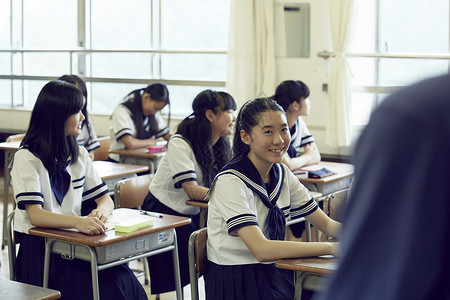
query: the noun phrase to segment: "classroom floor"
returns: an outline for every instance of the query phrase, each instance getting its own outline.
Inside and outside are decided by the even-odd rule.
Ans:
[[[8,250],[6,246],[2,251],[1,249],[0,262],[0,278],[5,279],[9,279],[8,254]],[[176,299],[176,295],[174,291],[169,293],[161,294],[160,297],[161,300],[169,300]],[[204,290],[204,283],[203,278],[199,278],[199,294],[200,299],[205,299]],[[185,300],[191,299],[190,286],[188,285],[183,288],[184,298]],[[142,269],[142,263],[140,262],[134,261],[129,263],[132,269]],[[150,295],[150,286],[148,285],[143,285],[145,289],[150,300],[156,299],[155,295]],[[3,200],[3,177],[0,177],[0,194],[2,199]],[[0,207],[0,219],[2,225],[3,223],[3,201],[2,201]],[[9,205],[8,212],[12,212],[12,198],[10,195],[10,201]],[[144,277],[140,275],[139,280],[142,284],[144,284]],[[0,236],[2,236],[3,226],[0,226]]]

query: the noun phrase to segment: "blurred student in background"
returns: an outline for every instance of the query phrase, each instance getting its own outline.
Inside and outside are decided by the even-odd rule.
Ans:
[[[58,80],[64,81],[73,84],[82,92],[84,99],[84,104],[82,108],[82,112],[85,118],[82,124],[81,133],[77,138],[77,142],[79,146],[84,146],[88,152],[91,159],[94,160],[94,150],[100,147],[100,144],[97,137],[94,127],[90,118],[87,110],[88,102],[88,97],[86,85],[84,81],[77,75],[72,74],[70,75],[65,75],[61,76]]]
[[[131,92],[125,97],[123,102],[115,109],[111,117],[110,124],[110,150],[133,149],[140,148],[156,144],[156,139],[162,138],[168,141],[171,136],[168,127],[159,112],[167,105],[170,105],[169,92],[165,84],[159,83],[155,83],[144,88],[135,90]],[[119,156],[115,154],[110,154],[110,159],[114,161],[119,161]],[[170,119],[170,107],[169,108],[169,121]]]
[[[302,120],[302,116],[308,116],[310,111],[311,104],[309,98],[310,91],[306,84],[297,80],[287,80],[279,84],[274,95],[271,97],[285,110],[291,137],[291,143],[287,152],[284,156],[283,161],[292,171],[308,165],[319,163],[321,159],[320,153],[316,144],[304,121]]]

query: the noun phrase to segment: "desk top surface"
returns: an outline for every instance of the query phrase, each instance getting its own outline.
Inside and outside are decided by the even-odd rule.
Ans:
[[[306,272],[317,274],[328,274],[332,273],[337,269],[337,265],[336,258],[330,255],[314,257],[303,258],[285,259],[279,260],[274,263],[277,268],[284,269]]]
[[[147,166],[127,164],[117,163],[106,161],[94,161],[93,164],[96,171],[102,180],[124,176],[148,171],[149,167]]]
[[[149,153],[147,149],[144,147],[145,148],[132,149],[112,150],[109,151],[109,153],[118,154],[122,156],[126,156],[137,157],[153,159],[163,157],[165,154],[165,152],[161,152]]]
[[[353,175],[354,171],[354,168],[352,164],[333,162],[322,161],[318,164],[307,167],[308,168],[314,168],[315,165],[319,169],[324,167],[337,174],[328,176],[323,178],[317,179],[311,178],[307,178],[307,175],[296,175],[302,183],[303,182],[322,183],[326,183],[342,179]]]
[[[0,299],[17,300],[26,300],[43,299],[47,300],[54,299],[59,299],[61,295],[59,291],[55,290],[32,285],[26,284],[20,282],[2,279],[0,279]]]
[[[189,218],[165,214],[161,214],[162,218],[148,216],[153,219],[153,226],[145,228],[129,233],[117,233],[113,230],[109,230],[103,234],[90,236],[83,233],[67,230],[52,228],[34,227],[29,230],[29,234],[49,238],[95,247],[100,247],[115,243],[142,236],[162,231],[168,229],[174,228],[190,224],[192,220]],[[139,214],[138,209],[135,213]]]
[[[0,150],[17,150],[20,146],[21,141],[15,141],[13,142],[4,142],[0,143]]]

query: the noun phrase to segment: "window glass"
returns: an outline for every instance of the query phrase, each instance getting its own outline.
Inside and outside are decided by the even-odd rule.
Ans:
[[[92,76],[95,77],[118,78],[152,78],[152,70],[151,66],[153,54],[143,53],[94,53],[91,55],[92,59]]]
[[[226,54],[161,54],[161,77],[166,79],[179,80],[183,79],[188,80],[220,81],[226,81],[226,69],[227,65],[226,60]]]
[[[420,0],[404,0],[400,1],[384,0],[380,0],[380,52],[416,52],[447,53],[449,49],[449,0],[434,0],[431,2]]]
[[[117,105],[119,105],[123,100],[125,96],[133,90],[145,87],[145,85],[136,84],[120,83],[99,83],[95,82],[91,84],[91,92],[88,100],[90,104],[91,110],[97,113],[111,114]]]
[[[186,48],[201,49],[212,48],[223,49],[227,48],[227,44],[230,0],[192,0],[188,1],[184,0],[163,0],[161,3],[161,47],[169,49]]]
[[[48,81],[43,81],[25,80],[24,83],[24,94],[23,98],[25,102],[22,105],[26,108],[32,109],[37,98],[44,85],[48,83]],[[15,99],[20,99],[19,97],[15,97]]]
[[[11,105],[11,80],[0,79],[0,105]]]
[[[5,48],[10,48],[10,37],[11,39],[10,30],[10,14],[9,16],[10,8],[10,1],[1,1],[0,4],[0,48],[6,49]]]
[[[384,58],[380,60],[380,66],[379,70],[380,78],[380,85],[385,86],[403,86],[412,84],[425,78],[443,74],[448,72],[449,63],[447,60],[439,59],[392,59]]]
[[[58,77],[63,74],[70,73],[70,55],[67,53],[24,53],[24,74],[29,75],[42,75]]]
[[[77,1],[73,0],[69,1],[53,0],[23,0],[23,33],[24,39],[23,43],[24,47],[41,48],[64,47],[77,47]]]
[[[216,91],[225,91],[225,88],[218,87],[186,86],[178,86],[168,85],[169,92],[170,96],[171,106],[171,115],[184,118],[185,117],[192,113],[192,102],[197,95],[203,90],[210,89]]]
[[[151,1],[147,0],[129,0],[125,1],[117,0],[96,0],[91,2],[91,44],[93,48],[149,48],[151,45],[151,28],[150,24],[151,18],[151,8],[150,10]]]

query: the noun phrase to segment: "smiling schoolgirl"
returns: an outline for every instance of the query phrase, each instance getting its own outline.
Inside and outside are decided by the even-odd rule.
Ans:
[[[207,269],[205,275],[206,293],[207,299],[290,299],[294,299],[293,274],[276,269],[273,262],[277,259],[332,254],[336,252],[337,244],[328,242],[298,242],[284,241],[286,220],[304,217],[322,231],[331,236],[337,237],[341,225],[326,216],[309,194],[308,191],[285,165],[280,163],[290,144],[290,134],[284,110],[274,100],[267,98],[260,98],[246,102],[241,109],[237,118],[233,143],[234,157],[216,177],[211,187],[208,215]]]

